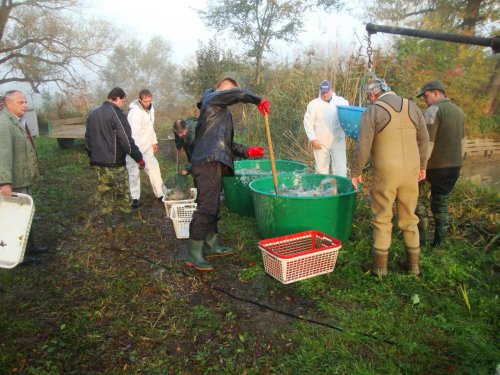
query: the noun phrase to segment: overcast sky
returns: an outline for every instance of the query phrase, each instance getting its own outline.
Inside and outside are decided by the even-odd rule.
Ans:
[[[90,0],[91,12],[100,18],[105,19],[126,30],[126,35],[136,36],[140,40],[148,41],[152,36],[159,35],[171,43],[174,55],[173,62],[180,64],[187,64],[199,46],[198,41],[206,42],[214,35],[204,25],[194,9],[206,9],[205,0],[183,0],[179,1],[155,0]],[[348,44],[355,40],[359,43],[355,34],[360,38],[364,37],[365,33],[363,24],[348,15],[330,15],[320,12],[316,12],[305,17],[306,23],[305,32],[299,35],[299,40],[297,44],[292,46],[275,45],[275,57],[279,58],[304,49],[312,45],[329,45]],[[238,50],[238,43],[227,40],[233,49]]]

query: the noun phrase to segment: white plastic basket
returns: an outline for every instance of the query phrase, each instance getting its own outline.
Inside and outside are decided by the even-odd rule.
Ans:
[[[196,209],[197,205],[196,203],[182,203],[180,204],[173,204],[170,213],[170,217],[173,223],[174,228],[177,239],[184,239],[189,238],[189,227],[193,214]]]
[[[19,193],[15,193],[10,197],[0,195],[0,268],[12,268],[23,261],[31,225],[35,209],[31,196]]]
[[[171,189],[168,189],[164,188],[164,193],[163,202],[165,206],[166,212],[167,217],[171,217],[170,216],[171,209],[173,204],[179,204],[194,203],[196,199],[197,195],[197,189],[195,188],[191,188],[190,190],[190,194],[191,198],[190,199],[178,200],[167,200],[167,197],[170,193]]]

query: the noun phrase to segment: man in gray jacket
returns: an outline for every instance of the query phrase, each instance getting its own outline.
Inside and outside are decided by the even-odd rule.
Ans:
[[[370,195],[370,203],[373,218],[371,222],[373,227],[373,264],[368,267],[372,273],[385,276],[387,272],[388,253],[391,243],[393,205],[396,201],[398,222],[406,247],[406,259],[403,266],[413,274],[418,275],[420,249],[418,227],[418,218],[415,214],[418,196],[418,181],[424,179],[427,160],[427,151],[429,137],[421,111],[416,104],[395,94],[384,81],[376,79],[369,82],[366,87],[366,93],[371,104],[363,114],[360,123],[359,135],[352,158],[351,175],[353,185],[357,188],[362,181],[361,174],[366,163],[371,156],[373,168],[373,177]]]

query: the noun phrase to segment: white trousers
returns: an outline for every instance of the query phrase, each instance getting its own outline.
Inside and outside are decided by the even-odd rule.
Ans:
[[[328,149],[323,146],[322,148],[318,150],[314,149],[315,167],[316,173],[320,174],[331,174],[340,176],[347,177],[346,143],[344,138],[335,143],[332,147],[332,149]],[[332,172],[330,173],[330,163]]]
[[[163,182],[158,161],[154,155],[152,148],[150,148],[143,153],[143,159],[145,163],[145,170],[149,177],[151,185],[153,189],[154,195],[158,198],[163,195],[162,188]],[[140,180],[140,171],[137,162],[127,155],[126,160],[126,165],[128,172],[131,198],[139,200],[141,191]]]

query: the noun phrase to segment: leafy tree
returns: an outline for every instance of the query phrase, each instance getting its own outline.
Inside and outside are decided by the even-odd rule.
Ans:
[[[147,43],[143,43],[135,39],[126,42],[126,44],[120,44],[115,47],[105,67],[101,70],[100,74],[108,92],[113,87],[118,86],[122,87],[132,97],[136,97],[141,89],[146,88],[153,92],[156,110],[164,110],[176,103],[178,91],[177,72],[177,68],[171,61],[172,49],[169,43],[160,36],[155,36]]]
[[[204,90],[215,85],[215,83],[225,76],[230,76],[241,82],[246,80],[245,73],[249,68],[248,64],[244,63],[241,58],[235,55],[230,51],[224,51],[218,44],[216,38],[207,41],[209,42],[205,45],[201,42],[199,48],[196,52],[195,66],[187,68],[182,71],[183,85],[188,93],[192,95],[196,98],[200,97]]]
[[[106,52],[116,37],[115,32],[108,23],[83,17],[81,1],[75,0],[28,0],[22,1],[2,0],[0,8],[0,84],[11,82],[25,82],[31,85],[34,92],[39,92],[40,86],[49,82],[55,82],[59,87],[72,86],[80,80],[84,69],[96,69],[101,53]]]
[[[199,11],[207,26],[218,31],[228,31],[237,37],[247,48],[248,55],[255,59],[255,84],[260,83],[264,52],[271,50],[271,41],[278,40],[289,42],[294,41],[303,28],[303,14],[310,8],[319,6],[328,9],[341,6],[340,0],[318,0],[314,1],[292,0],[210,0],[206,11]]]
[[[497,114],[499,98],[498,93],[500,86],[500,56],[489,57],[491,50],[485,55],[482,48],[460,45],[450,43],[406,38],[396,43],[396,50],[402,54],[396,57],[402,71],[412,68],[413,71],[420,70],[428,73],[419,75],[424,79],[437,78],[458,86],[477,88],[473,93],[481,98],[487,98],[487,102],[480,106],[483,112],[492,115]],[[368,17],[432,31],[460,33],[470,35],[492,36],[498,33],[500,10],[497,0],[412,0],[408,1],[398,0],[374,0],[368,10]],[[474,81],[470,80],[472,70],[478,74]],[[413,52],[409,55],[404,54],[409,48]],[[469,97],[466,102],[473,100]]]

